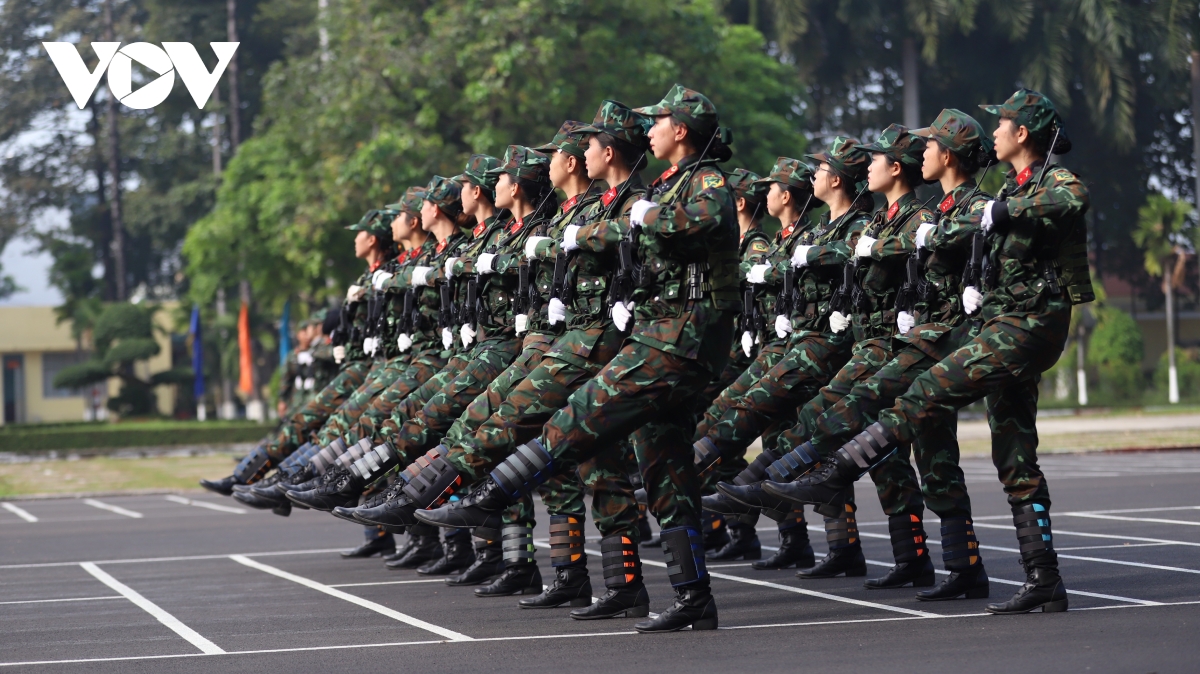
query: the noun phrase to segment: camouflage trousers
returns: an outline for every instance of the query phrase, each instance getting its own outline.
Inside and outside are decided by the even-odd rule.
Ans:
[[[401,427],[410,417],[419,413],[426,403],[460,373],[466,366],[470,352],[452,354],[448,357],[445,365],[426,381],[395,404],[390,415],[378,428],[372,443],[380,443],[393,440]]]
[[[354,442],[362,438],[371,438],[375,444],[378,428],[390,418],[397,405],[432,378],[447,365],[447,358],[442,351],[425,351],[411,355],[411,359],[401,373],[394,379],[390,385],[374,398],[368,407],[359,418],[357,423],[348,434]]]
[[[319,430],[326,421],[365,380],[372,363],[367,360],[357,360],[349,362],[336,377],[298,412],[284,423],[279,433],[266,444],[265,448],[275,462],[281,461],[303,444],[308,441],[311,434]]]
[[[918,376],[892,407],[880,413],[879,422],[903,444],[931,429],[951,423],[958,409],[982,398],[986,401],[992,437],[992,458],[1010,505],[1016,506],[1032,502],[1049,504],[1048,486],[1037,462],[1036,414],[1040,374],[1054,365],[1061,354],[1069,331],[1070,308],[1060,305],[1044,313],[1028,315],[1003,315],[985,323],[974,338]]]
[[[400,376],[407,364],[407,357],[403,355],[386,360],[376,359],[362,384],[356,389],[326,422],[317,434],[317,442],[323,446],[338,438],[345,438],[349,441],[358,441],[351,437],[351,431],[376,397],[390,386],[395,379]]]
[[[699,482],[696,475],[691,440],[693,415],[699,398],[714,375],[698,362],[659,350],[640,342],[626,341],[619,353],[595,376],[570,395],[564,407],[554,414],[544,428],[541,441],[560,469],[581,463],[617,446],[627,435],[633,434],[633,443],[650,510],[663,528],[686,526],[699,529],[701,518]],[[636,507],[630,509],[636,517]]]
[[[538,437],[544,425],[557,411],[565,406],[570,395],[599,371],[615,354],[619,340],[599,340],[586,359],[575,357],[569,361],[546,355],[493,406],[488,405],[492,413],[470,433],[463,433],[447,444],[450,449],[447,460],[471,482],[480,481],[520,444]],[[595,457],[583,462],[560,463],[555,475],[538,489],[550,515],[585,512],[585,505],[581,483],[593,491],[592,519],[603,536],[621,534],[637,538],[637,505],[628,473],[634,468],[625,459],[618,442]],[[577,337],[569,333],[559,340],[568,341]]]

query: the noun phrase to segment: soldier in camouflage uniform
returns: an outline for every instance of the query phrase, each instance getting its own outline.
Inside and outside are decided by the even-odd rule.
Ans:
[[[737,307],[737,247],[736,210],[723,173],[715,165],[731,156],[728,131],[720,128],[714,105],[700,93],[676,85],[660,104],[636,110],[657,119],[649,134],[654,155],[673,163],[651,186],[650,199],[634,202],[627,217],[596,221],[583,227],[567,227],[560,248],[618,249],[620,258],[613,319],[620,330],[632,323],[632,333],[618,354],[593,378],[573,393],[545,427],[540,439],[522,445],[458,503],[435,510],[417,510],[417,519],[446,526],[483,520],[543,483],[565,463],[573,467],[635,431],[635,449],[652,510],[664,528],[661,537],[677,601],[656,618],[635,624],[637,630],[648,632],[716,628],[717,614],[704,564],[700,525],[699,488],[687,439],[690,434],[689,420],[707,383],[724,368],[732,338],[732,323]],[[449,466],[422,490],[445,494],[454,491],[464,478]],[[606,563],[623,566],[623,548],[605,554]]]
[[[837,504],[852,481],[887,458],[894,448],[911,441],[924,430],[947,423],[958,408],[985,398],[993,434],[993,459],[1009,499],[1027,581],[1009,601],[987,605],[990,613],[1012,613],[1066,611],[1068,602],[1053,546],[1046,481],[1037,465],[1035,422],[1038,378],[1059,358],[1068,333],[1071,304],[1093,300],[1086,264],[1086,233],[1087,189],[1070,170],[1047,164],[1047,154],[1069,152],[1060,117],[1049,99],[1037,92],[1021,89],[1002,105],[982,107],[1002,117],[994,136],[997,159],[1013,164],[1001,196],[986,203],[977,218],[987,264],[979,279],[969,278],[961,299],[968,315],[981,310],[983,322],[977,336],[919,376],[891,408],[881,412],[877,421],[836,452],[816,470],[787,487],[788,497],[808,502]]]

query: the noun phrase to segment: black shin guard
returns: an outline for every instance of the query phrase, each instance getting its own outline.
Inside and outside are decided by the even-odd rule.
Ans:
[[[719,450],[715,444],[707,437],[703,437],[693,445],[694,453],[694,465],[697,477],[702,477],[715,467],[721,463],[721,455]]]
[[[436,456],[431,460],[428,455],[419,458],[415,464],[419,469],[409,480],[402,490],[418,509],[425,508],[433,508],[443,505],[463,484],[463,478],[443,456],[449,450],[440,445],[432,453]]]
[[[530,493],[552,476],[553,458],[542,445],[539,440],[535,439],[520,446],[493,470],[490,476],[507,496],[513,500]]]
[[[584,551],[584,518],[582,514],[571,513],[563,515],[555,515],[550,517],[550,560],[553,567],[567,566],[586,563],[586,555]]]
[[[928,587],[935,584],[935,571],[929,556],[923,524],[920,516],[915,514],[889,516],[889,530],[895,562],[894,566],[883,577],[866,581],[864,585],[867,589],[886,589],[903,587],[910,584],[914,587]]]
[[[264,446],[258,446],[239,462],[232,475],[239,484],[251,484],[261,479],[274,463]]]
[[[984,569],[973,524],[969,517],[947,517],[942,519],[941,532],[941,540],[943,563],[950,574],[934,589],[917,593],[917,599],[924,601],[939,601],[955,599],[964,596],[969,599],[988,598],[990,590],[988,578]]]
[[[837,517],[826,517],[824,521],[829,552],[825,557],[810,569],[801,570],[796,575],[801,578],[829,578],[844,574],[848,577],[865,576],[867,572],[865,559],[862,552],[855,515],[856,507],[851,503],[846,503],[841,514]]]
[[[673,587],[679,587],[698,582],[707,577],[704,553],[703,537],[697,529],[690,527],[675,527],[661,531],[661,535],[668,576]]]
[[[774,482],[784,483],[792,481],[808,472],[820,462],[820,458],[810,442],[804,442],[772,463],[767,468],[768,479]]]
[[[1059,574],[1057,556],[1053,546],[1049,506],[1042,503],[1028,503],[1013,507],[1013,519],[1020,548],[1021,562],[1026,572],[1026,582],[1011,599],[1004,603],[988,604],[986,611],[1003,614],[1031,612],[1039,608],[1044,612],[1059,612],[1068,610],[1068,600],[1064,584]]]

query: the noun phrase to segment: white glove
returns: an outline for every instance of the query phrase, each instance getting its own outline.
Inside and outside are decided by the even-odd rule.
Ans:
[[[397,339],[397,346],[399,351],[403,353],[410,349],[413,344],[411,337],[405,333],[401,333]]]
[[[551,298],[549,302],[547,311],[550,325],[554,325],[560,322],[565,322],[567,315],[567,311],[564,303],[557,298]]]
[[[340,364],[345,360],[346,355],[346,351],[345,346],[340,345],[333,348],[333,352],[335,363]]]
[[[614,323],[620,331],[624,332],[632,316],[634,303],[631,301],[626,303],[618,302],[612,306],[611,313]]]
[[[754,339],[752,335],[749,331],[744,331],[741,337],[741,346],[743,351],[747,357],[750,357],[752,353],[754,344]]]
[[[393,274],[382,270],[376,270],[372,277],[372,287],[376,290],[381,290],[384,282],[389,279],[392,278]]]
[[[489,253],[482,253],[476,261],[475,268],[476,272],[481,275],[491,274],[495,272],[494,261],[497,255]]]
[[[315,386],[315,377],[309,377],[304,380],[304,390],[312,390]]]
[[[363,339],[362,347],[363,351],[368,355],[373,356],[376,350],[375,338],[371,337],[368,337]]]
[[[579,248],[577,241],[577,236],[580,229],[579,225],[568,225],[563,232],[563,238],[559,246],[564,253]]]
[[[810,245],[799,245],[794,251],[791,260],[792,267],[797,268],[806,266],[809,250],[814,247]]]
[[[997,202],[994,200],[989,200],[984,206],[981,222],[981,227],[985,233],[989,231],[994,224],[992,213],[992,209]]]
[[[453,268],[455,264],[460,259],[457,257],[452,257],[447,259],[444,268],[445,275],[448,281],[453,277]]]
[[[420,287],[428,285],[429,275],[432,270],[432,267],[417,266],[412,270],[410,287]]]
[[[446,350],[450,349],[453,343],[453,334],[450,328],[442,328],[442,340],[443,346]]]
[[[460,337],[464,348],[469,348],[474,341],[477,335],[477,331],[470,325],[463,325],[460,329]]]
[[[536,248],[539,243],[545,241],[552,241],[549,237],[532,236],[528,238],[524,247],[524,252],[527,259],[532,260],[536,258]]]
[[[971,315],[978,311],[982,303],[983,296],[974,286],[967,286],[964,290],[962,297],[963,307],[966,314]]]
[[[297,352],[296,360],[298,364],[303,365],[308,365],[312,364],[314,360],[311,351],[305,351]]]
[[[347,302],[356,302],[362,299],[365,293],[365,289],[363,286],[353,285],[348,288],[346,299]]]
[[[915,244],[918,249],[924,248],[926,244],[926,239],[930,232],[936,228],[934,224],[926,222],[920,225],[915,236]]]
[[[751,284],[761,284],[765,283],[765,274],[771,269],[771,265],[767,264],[756,264],[751,267],[746,278]]]
[[[524,314],[517,314],[515,317],[515,331],[518,336],[528,330],[528,315]]]
[[[846,329],[850,323],[850,318],[835,310],[830,316],[829,322],[832,332],[836,333],[840,333]]]
[[[649,210],[658,204],[644,199],[640,199],[632,205],[630,213],[630,219],[631,227],[640,227],[643,223],[645,215]]]
[[[296,376],[294,379],[293,385],[296,389],[303,390],[304,386],[304,378],[300,376]]]
[[[877,239],[864,235],[860,235],[855,248],[855,255],[858,257],[871,257],[871,247],[877,240]]]
[[[901,335],[905,335],[915,324],[915,317],[907,311],[900,311],[897,317],[897,326]]]
[[[774,326],[776,333],[779,338],[784,338],[789,333],[793,331],[792,325],[789,317],[784,315],[777,315]]]

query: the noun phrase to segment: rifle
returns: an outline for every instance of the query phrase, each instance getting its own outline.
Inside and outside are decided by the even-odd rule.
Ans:
[[[413,331],[415,326],[414,303],[415,290],[409,289],[404,292],[401,316],[397,328],[400,333],[409,334]]]
[[[466,294],[466,298],[459,316],[459,323],[465,325],[475,325],[478,321],[478,275],[472,275],[467,281]]]
[[[512,301],[513,310],[515,314],[527,314],[532,303],[532,295],[530,291],[531,266],[529,262],[524,262],[518,265],[518,288]]]
[[[452,290],[448,282],[442,282],[438,287],[440,296],[439,319],[438,323],[440,328],[452,328],[456,321],[455,310],[452,294]]]

